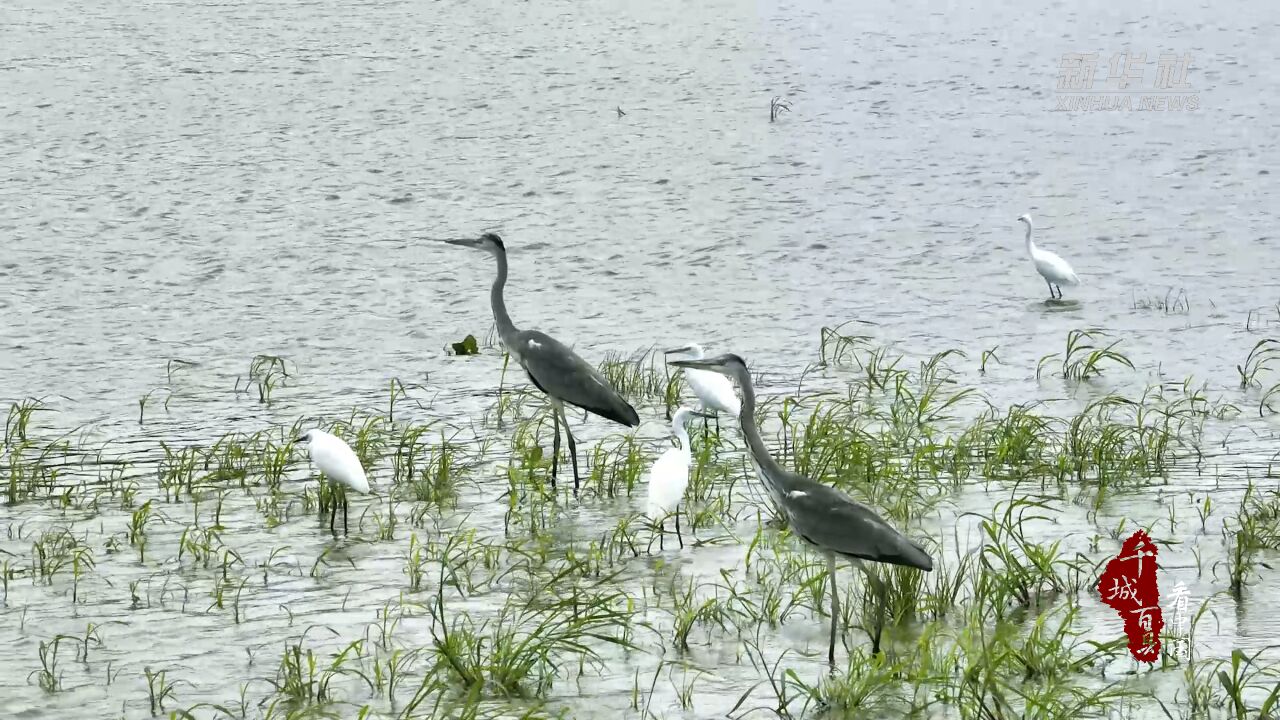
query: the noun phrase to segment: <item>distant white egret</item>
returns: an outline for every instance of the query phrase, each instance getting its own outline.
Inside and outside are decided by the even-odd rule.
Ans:
[[[1062,295],[1061,288],[1057,286],[1055,295],[1055,286],[1065,285],[1074,286],[1079,284],[1079,278],[1068,263],[1058,255],[1050,251],[1041,249],[1034,244],[1032,237],[1033,224],[1030,214],[1024,214],[1017,219],[1026,224],[1026,248],[1038,272],[1046,281],[1050,289],[1051,299],[1055,298],[1060,299]]]
[[[318,429],[311,429],[294,441],[306,445],[311,459],[325,478],[329,480],[334,490],[339,488],[344,518],[344,534],[348,532],[347,523],[348,503],[345,490],[350,489],[362,494],[369,493],[370,487],[364,470],[355,452],[339,437]],[[335,526],[337,503],[336,496],[331,507],[330,530],[336,533]]]
[[[665,518],[674,513],[677,536],[683,549],[679,520],[679,506],[689,482],[689,471],[692,460],[690,439],[685,427],[687,420],[692,416],[701,414],[691,408],[681,407],[674,415],[672,423],[672,433],[679,443],[678,447],[669,448],[656,460],[649,472],[647,480],[648,488],[647,516],[659,525],[661,549],[665,532]]]
[[[719,430],[718,415],[722,412],[736,417],[740,409],[740,402],[728,377],[714,372],[684,367],[684,372],[691,389],[700,402],[701,410],[705,413],[712,411],[716,412],[717,430]],[[699,360],[704,358],[704,349],[698,344],[694,343],[682,347],[666,350],[665,355],[675,355],[683,359]]]

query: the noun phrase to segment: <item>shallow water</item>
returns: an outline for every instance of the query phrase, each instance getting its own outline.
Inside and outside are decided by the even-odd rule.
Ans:
[[[1099,2],[1028,9],[1013,2],[942,11],[920,2],[870,8],[826,3],[499,4],[141,3],[16,2],[0,13],[0,286],[0,400],[42,396],[58,411],[41,422],[63,432],[82,427],[112,455],[157,460],[157,444],[207,443],[225,433],[385,406],[390,379],[423,385],[407,415],[465,426],[492,401],[500,360],[446,356],[447,343],[488,328],[489,258],[426,239],[496,229],[512,251],[508,301],[517,325],[548,330],[596,362],[608,352],[694,341],[747,356],[773,392],[784,392],[815,357],[818,329],[855,319],[859,331],[916,359],[953,346],[969,354],[956,366],[998,406],[1040,400],[1068,415],[1097,393],[1192,377],[1246,412],[1207,431],[1218,443],[1205,473],[1175,472],[1162,493],[1204,492],[1214,479],[1224,513],[1248,479],[1274,487],[1276,415],[1257,418],[1257,392],[1240,393],[1235,370],[1258,339],[1280,335],[1272,170],[1280,157],[1272,82],[1277,45],[1239,40],[1275,34],[1280,8],[1257,0],[1231,12],[1179,0],[1148,11]],[[20,718],[93,707],[93,714],[148,715],[143,665],[169,668],[182,704],[231,701],[244,680],[273,672],[282,642],[314,623],[352,640],[403,587],[403,545],[335,542],[306,518],[268,529],[245,497],[230,498],[225,522],[250,566],[282,544],[299,572],[244,594],[246,624],[206,610],[208,573],[99,554],[85,602],[73,606],[62,585],[13,584],[0,623],[4,710]],[[1055,112],[1055,85],[1063,52],[1189,52],[1201,109],[1187,112]],[[1220,602],[1218,625],[1198,639],[1208,657],[1264,648],[1275,634],[1277,576],[1265,570],[1243,603]],[[1036,375],[1037,360],[1061,349],[1069,329],[1103,327],[1135,364],[1083,389]],[[67,677],[68,691],[47,695],[31,681],[39,641],[99,624],[117,682],[101,683],[102,665]],[[553,705],[627,711],[635,673],[652,678],[657,658],[612,655],[603,677],[554,687]],[[705,670],[695,716],[725,712],[760,675],[713,636],[690,659]],[[126,526],[128,513],[77,519],[39,505],[0,507],[9,553],[29,553],[31,528],[71,525],[97,543]],[[1060,519],[1074,551],[1119,524],[1147,525],[1167,514],[1142,496],[1116,499],[1095,517],[1073,506]],[[1040,243],[1070,259],[1085,283],[1054,305],[1024,255],[1018,214],[1034,214]],[[234,391],[257,353],[286,356],[298,374],[267,408]],[[741,564],[741,546],[667,555],[668,566],[629,569],[628,588],[664,572],[703,577]],[[1196,573],[1190,545],[1221,555],[1214,526],[1161,559],[1200,601],[1225,585],[1210,572]],[[619,507],[596,501],[564,508],[564,537],[591,537],[612,526]],[[446,525],[492,523],[500,489],[481,476]],[[194,510],[183,502],[162,508],[180,521],[157,533],[155,558],[169,558]],[[824,645],[823,623],[790,623],[769,647]],[[1112,612],[1086,599],[1086,619],[1103,638],[1120,632]],[[990,509],[995,491],[980,487],[954,498],[956,509]],[[1138,307],[1185,291],[1186,312]],[[151,582],[149,606],[131,608],[128,584]],[[648,407],[640,433],[656,440],[666,423]],[[793,109],[770,124],[768,100],[785,96]],[[978,354],[997,345],[999,362],[978,376]],[[614,430],[594,420],[579,431],[588,442]],[[167,379],[166,364],[175,357],[198,364]],[[317,579],[305,572],[327,548],[329,568]],[[262,649],[265,669],[247,663],[244,647]],[[816,680],[821,663],[810,657],[796,666]],[[137,400],[155,390],[141,427]]]

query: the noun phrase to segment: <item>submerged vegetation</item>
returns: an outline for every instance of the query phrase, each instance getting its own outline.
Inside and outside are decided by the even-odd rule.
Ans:
[[[1270,571],[1280,542],[1276,465],[1232,465],[1230,422],[1267,391],[1275,341],[1260,341],[1238,370],[1235,404],[1192,381],[1157,383],[1134,395],[1108,390],[1095,380],[1133,369],[1118,340],[1079,330],[1033,371],[1042,384],[1061,383],[1069,401],[999,405],[984,393],[984,377],[1007,368],[991,348],[976,361],[953,349],[915,360],[840,328],[823,329],[815,363],[803,376],[776,383],[757,408],[768,443],[784,464],[867,502],[934,552],[934,573],[880,567],[874,583],[840,572],[842,667],[826,673],[827,564],[777,522],[750,469],[735,422],[693,427],[685,550],[658,549],[657,529],[642,516],[644,472],[667,440],[592,423],[583,439],[584,476],[580,499],[550,486],[552,417],[544,398],[507,385],[466,423],[446,422],[421,387],[390,381],[390,396],[319,424],[347,441],[370,472],[376,494],[351,500],[351,537],[339,540],[322,530],[321,512],[332,500],[289,440],[315,419],[279,418],[203,441],[158,439],[157,429],[184,420],[182,402],[135,425],[149,434],[102,443],[90,432],[58,427],[55,403],[27,398],[8,408],[0,457],[5,512],[0,547],[4,635],[16,653],[6,661],[43,694],[74,694],[132,717],[483,717],[690,716],[1042,718],[1119,717],[1266,717],[1277,712],[1278,657],[1269,649],[1233,646],[1213,629],[1274,576]],[[1095,592],[1099,569],[1140,526],[1161,544],[1162,595],[1178,582],[1190,587],[1190,659],[1168,653],[1152,668],[1130,660],[1118,624]],[[689,393],[653,352],[605,358],[601,373],[632,402],[668,414]],[[264,407],[306,383],[291,361],[262,354],[236,389]],[[194,672],[181,652],[184,634],[214,633],[220,678]],[[1177,641],[1166,605],[1166,644]],[[166,637],[139,641],[152,627]]]

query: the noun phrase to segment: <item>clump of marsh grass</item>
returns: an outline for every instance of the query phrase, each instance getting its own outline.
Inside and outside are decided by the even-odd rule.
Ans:
[[[1136,290],[1132,291],[1132,310],[1152,310],[1161,312],[1165,314],[1189,314],[1190,306],[1189,298],[1184,288],[1175,292],[1173,288],[1169,288],[1163,296],[1156,295],[1140,297],[1136,294]]]
[[[156,388],[149,391],[138,400],[139,407],[138,424],[141,425],[144,423],[145,410],[152,396],[157,393],[162,391],[166,394],[162,407],[168,413],[170,400],[172,399],[172,392],[167,388]]]
[[[690,637],[694,629],[700,626],[708,627],[708,631],[714,629],[725,629],[733,606],[722,601],[716,592],[719,586],[713,583],[707,586],[714,592],[708,596],[699,592],[700,588],[692,577],[683,582],[678,576],[672,576],[667,589],[668,595],[672,600],[671,614],[672,618],[671,639],[676,650],[685,651],[690,650]]]
[[[844,333],[844,327],[850,323],[846,323],[833,327],[824,327],[820,329],[819,340],[819,366],[836,365],[846,365],[852,363],[856,358],[859,352],[868,349],[873,338],[868,335],[857,335]]]
[[[1227,552],[1226,563],[1231,595],[1238,601],[1242,598],[1244,589],[1251,577],[1255,574],[1257,564],[1270,569],[1269,565],[1258,560],[1259,551],[1280,549],[1280,492],[1273,490],[1265,494],[1260,493],[1250,481],[1241,500],[1237,513],[1223,524],[1222,532]]]
[[[251,361],[247,380],[242,390],[240,386],[240,378],[236,380],[235,392],[247,392],[251,389],[256,389],[259,403],[269,405],[271,401],[272,391],[290,378],[289,364],[284,357],[266,354],[258,354]]]
[[[1046,543],[1035,542],[1032,525],[1036,523],[1051,523],[1055,510],[1052,499],[1016,495],[1009,500],[997,503],[991,514],[967,513],[978,519],[983,542],[972,568],[976,576],[972,581],[973,592],[978,603],[995,608],[997,618],[1003,618],[1009,607],[1029,607],[1045,598],[1052,598],[1063,592],[1077,592],[1086,582],[1093,565],[1084,558],[1066,558],[1061,549],[1062,537]]]
[[[1233,650],[1229,661],[1218,661],[1216,675],[1223,696],[1219,705],[1226,708],[1228,717],[1234,720],[1245,720],[1251,718],[1273,718],[1280,709],[1280,669],[1273,665],[1265,665],[1258,662],[1265,650],[1261,650],[1249,655],[1237,648]],[[1253,701],[1254,696],[1261,701]]]
[[[1280,341],[1273,339],[1262,339],[1255,344],[1248,354],[1244,363],[1236,367],[1242,391],[1251,387],[1261,388],[1262,384],[1259,380],[1260,375],[1269,370],[1271,366],[1280,356]]]
[[[27,442],[32,419],[37,412],[49,411],[50,409],[43,400],[34,398],[27,398],[20,401],[12,403],[7,411],[3,445],[6,450],[16,447]]]
[[[1053,353],[1043,356],[1037,363],[1036,378],[1040,378],[1046,365],[1060,361],[1061,377],[1070,380],[1083,381],[1102,374],[1106,365],[1113,364],[1134,369],[1133,365],[1127,356],[1114,349],[1120,344],[1119,340],[1103,345],[1094,344],[1101,340],[1103,336],[1099,330],[1073,330],[1068,333],[1064,354]]]
[[[770,123],[775,122],[779,115],[783,112],[789,112],[791,108],[789,101],[782,99],[781,96],[773,96],[770,102]]]
[[[556,668],[566,661],[600,666],[599,644],[633,648],[629,635],[630,615],[628,598],[614,588],[615,576],[609,575],[584,586],[572,578],[574,568],[567,566],[545,576],[530,577],[534,585],[525,593],[509,595],[496,617],[477,622],[464,611],[451,614],[444,598],[443,581],[430,608],[432,643],[436,660],[429,673],[448,678],[465,690],[508,697],[542,697],[550,689],[557,675]]]
[[[143,668],[148,690],[148,700],[152,717],[164,712],[164,705],[166,700],[176,700],[176,683],[168,680],[168,670],[154,671],[148,666]]]
[[[660,354],[651,350],[643,350],[628,357],[615,353],[608,353],[597,368],[615,390],[632,403],[666,399],[669,393],[669,381]]]
[[[630,496],[639,484],[646,466],[646,459],[642,453],[642,446],[633,436],[628,435],[617,441],[606,440],[596,443],[590,452],[589,475],[584,480],[585,487],[594,489],[599,496],[611,498],[623,495]]]
[[[395,439],[395,447],[391,456],[395,493],[398,497],[417,503],[438,508],[451,507],[456,504],[458,493],[458,484],[465,469],[462,454],[462,446],[440,430],[438,443],[425,438],[434,430],[432,425],[412,425],[402,428],[401,432]]]
[[[417,391],[426,390],[424,385],[417,383],[404,383],[400,378],[392,378],[389,382],[389,394],[387,420],[394,423],[395,419],[395,408],[398,401],[412,401],[420,409],[424,409],[422,403],[409,394],[411,390]]]

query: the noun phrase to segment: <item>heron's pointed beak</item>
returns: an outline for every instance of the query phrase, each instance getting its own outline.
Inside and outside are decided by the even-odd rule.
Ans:
[[[476,238],[450,238],[442,240],[444,243],[464,247],[477,247],[479,240]]]
[[[718,372],[723,370],[724,366],[716,361],[703,359],[704,360],[675,360],[669,362],[671,366],[678,367],[709,370]]]

